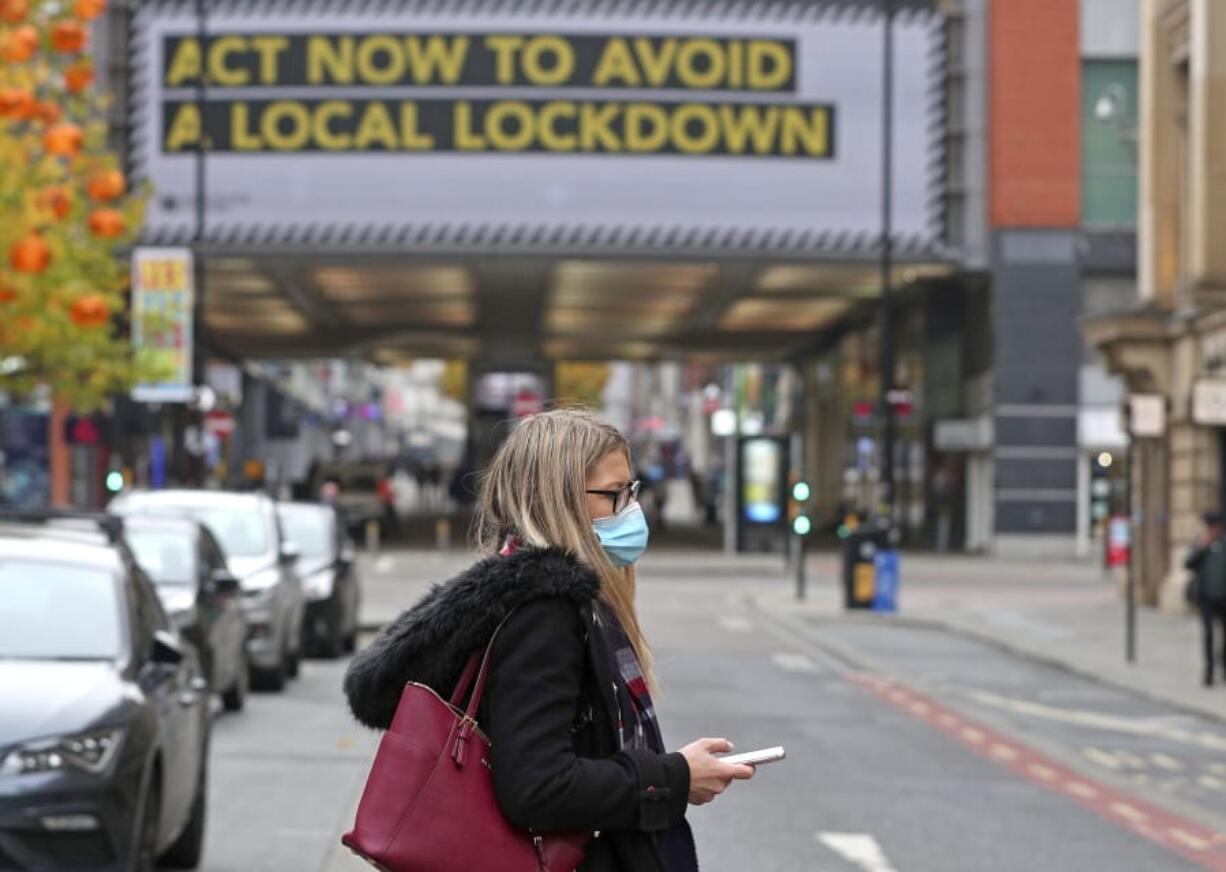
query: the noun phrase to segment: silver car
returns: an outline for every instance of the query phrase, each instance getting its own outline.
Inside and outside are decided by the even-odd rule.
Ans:
[[[263,494],[194,490],[129,491],[113,500],[109,510],[118,514],[167,514],[194,518],[208,528],[222,548],[229,569],[242,585],[242,608],[248,624],[247,650],[253,688],[268,690],[282,690],[288,678],[297,676],[302,650],[305,597],[297,569],[298,549],[284,537],[273,501]]]

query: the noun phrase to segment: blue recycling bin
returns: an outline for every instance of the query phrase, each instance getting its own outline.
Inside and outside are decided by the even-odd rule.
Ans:
[[[897,612],[900,568],[900,556],[897,550],[877,550],[874,561],[874,569],[875,581],[872,606],[873,611],[888,613]]]

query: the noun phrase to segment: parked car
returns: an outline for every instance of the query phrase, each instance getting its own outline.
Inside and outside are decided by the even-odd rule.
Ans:
[[[211,690],[220,694],[225,710],[236,711],[243,709],[249,681],[246,647],[247,622],[239,602],[241,590],[240,583],[227,566],[222,550],[206,526],[192,519],[161,516],[127,516],[124,523],[125,537],[138,562],[153,582],[165,608],[180,630],[198,649]]]
[[[242,589],[241,604],[248,623],[247,649],[253,688],[280,691],[288,679],[297,675],[301,656],[305,603],[301,582],[295,566],[299,555],[294,545],[283,537],[273,501],[264,494],[193,490],[164,490],[160,491],[133,491],[120,495],[110,505],[110,510],[121,515],[144,514],[173,515],[195,519],[205,525],[219,542],[231,572],[238,578]]]
[[[369,520],[379,523],[382,532],[386,533],[395,520],[394,497],[385,464],[366,461],[345,461],[320,464],[314,471],[311,487],[314,496],[323,496],[325,483],[333,483],[336,487],[336,494],[333,503],[340,511],[346,525],[352,531],[361,530]]]
[[[153,870],[159,862],[178,868],[195,868],[201,860],[204,840],[210,715],[206,680],[197,654],[166,614],[154,589],[123,541],[120,521],[109,517],[90,524],[94,529],[64,529],[26,516],[17,524],[11,515],[0,520],[0,869]]]
[[[356,567],[354,545],[336,508],[325,504],[298,503],[278,503],[277,509],[285,535],[300,550],[299,567],[307,600],[305,625],[308,650],[326,657],[335,657],[354,650],[359,626],[360,585]]]

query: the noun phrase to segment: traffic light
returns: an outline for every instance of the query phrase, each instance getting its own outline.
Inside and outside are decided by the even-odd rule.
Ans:
[[[796,480],[792,483],[789,517],[790,515],[792,532],[799,536],[806,536],[812,531],[812,522],[809,516],[805,505],[812,495],[812,490],[809,484],[803,480]]]
[[[117,493],[121,491],[125,484],[125,478],[122,472],[118,470],[112,470],[106,475],[105,484],[107,491],[111,493]]]

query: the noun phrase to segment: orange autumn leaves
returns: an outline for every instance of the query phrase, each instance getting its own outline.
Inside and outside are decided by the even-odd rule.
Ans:
[[[63,107],[57,102],[40,100],[35,89],[46,90],[50,76],[35,69],[18,69],[34,60],[45,40],[54,55],[81,55],[88,43],[87,22],[105,12],[105,0],[75,0],[70,17],[37,19],[38,9],[32,0],[0,0],[0,21],[12,26],[0,31],[0,57],[8,67],[6,81],[0,89],[0,119],[42,129],[41,143],[44,154],[68,160],[76,170],[85,144],[86,132],[74,120],[65,120]],[[9,261],[12,270],[25,273],[41,273],[50,267],[53,258],[50,246],[42,238],[38,227],[10,244]],[[90,199],[103,204],[124,195],[126,182],[119,170],[96,162],[84,167],[87,174],[86,190]],[[123,213],[113,208],[98,206],[87,215],[86,228],[100,239],[113,240],[122,236],[128,225]],[[59,185],[38,192],[35,202],[38,209],[58,222],[67,218],[74,200],[69,186]],[[93,82],[93,66],[86,58],[76,57],[60,72],[65,92],[78,94]],[[54,13],[63,4],[45,4]],[[27,155],[27,163],[32,163],[37,156]]]
[[[17,393],[48,386],[58,398],[81,410],[99,407],[109,396],[146,377],[117,317],[127,309],[128,278],[123,246],[130,244],[141,222],[144,194],[133,190],[108,147],[102,99],[94,89],[94,66],[89,54],[93,20],[105,12],[106,0],[0,0],[0,359],[9,361],[0,371],[0,392]]]

